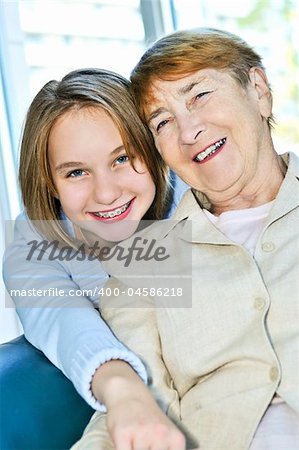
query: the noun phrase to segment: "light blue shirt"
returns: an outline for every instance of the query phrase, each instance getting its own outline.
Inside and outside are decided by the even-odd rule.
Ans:
[[[3,267],[3,277],[7,290],[14,302],[26,336],[29,342],[43,352],[51,362],[61,370],[73,383],[78,392],[92,407],[98,410],[106,410],[94,397],[90,389],[92,377],[98,367],[105,362],[114,359],[121,359],[129,363],[146,383],[147,377],[145,367],[137,356],[117,340],[96,309],[100,295],[100,290],[104,285],[108,277],[98,260],[87,260],[79,261],[75,258],[68,260],[51,259],[51,247],[42,254],[38,251],[34,252],[29,260],[27,259],[33,244],[28,244],[33,241],[41,242],[43,240],[23,213],[16,219],[14,231],[14,240],[7,248],[4,256]],[[172,206],[167,216],[171,215],[187,186],[175,176],[173,180],[174,190],[174,197]],[[73,234],[72,225],[66,217],[65,225],[69,235]]]

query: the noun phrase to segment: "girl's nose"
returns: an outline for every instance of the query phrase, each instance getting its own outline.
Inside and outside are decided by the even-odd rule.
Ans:
[[[93,199],[95,202],[104,206],[106,205],[108,206],[113,204],[117,199],[121,197],[122,193],[122,190],[116,175],[110,173],[107,175],[100,175],[95,179],[93,191]]]

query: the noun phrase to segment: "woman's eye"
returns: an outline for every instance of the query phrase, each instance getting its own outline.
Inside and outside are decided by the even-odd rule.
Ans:
[[[67,174],[67,178],[75,178],[80,177],[85,174],[85,171],[81,169],[77,169],[72,171]]]
[[[160,121],[156,127],[156,131],[158,132],[161,128],[167,124],[168,120],[162,120],[161,123]]]
[[[206,95],[210,93],[210,91],[204,91],[206,92],[202,92],[198,94],[194,97],[195,100],[200,99]]]
[[[116,159],[114,163],[117,165],[120,165],[125,163],[129,161],[129,159],[128,155],[122,155]]]

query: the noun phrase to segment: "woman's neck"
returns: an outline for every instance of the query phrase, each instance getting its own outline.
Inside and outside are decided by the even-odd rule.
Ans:
[[[211,212],[215,215],[219,215],[226,211],[251,208],[265,204],[275,199],[283,181],[287,170],[287,166],[280,155],[273,153],[271,158],[267,161],[267,165],[262,163],[253,181],[247,185],[236,195],[230,198],[222,200],[218,199],[210,202],[212,203]]]

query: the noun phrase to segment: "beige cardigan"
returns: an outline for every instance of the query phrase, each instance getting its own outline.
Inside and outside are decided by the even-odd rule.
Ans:
[[[201,449],[237,450],[248,449],[260,420],[276,392],[299,414],[299,304],[298,291],[299,269],[299,159],[291,153],[287,173],[256,247],[254,257],[241,246],[232,242],[210,223],[200,208],[191,190],[187,191],[174,216],[178,223],[169,220],[162,232],[159,223],[139,234],[148,239],[159,237],[159,243],[167,241],[177,249],[173,256],[178,274],[192,272],[192,307],[164,307],[152,308],[135,306],[146,306],[147,299],[135,298],[135,304],[130,308],[133,298],[125,294],[117,296],[115,305],[111,296],[104,297],[101,303],[101,313],[119,338],[141,357],[149,369],[155,394],[169,415],[185,429],[190,439],[189,449],[199,444]],[[126,276],[135,273],[134,261],[125,269],[121,262],[107,261],[106,270],[128,282]],[[191,246],[192,252],[190,263],[180,259],[181,251],[189,252]],[[192,220],[192,235],[185,232],[186,223],[185,218]],[[152,270],[158,274],[166,268],[166,261]],[[119,280],[110,279],[109,287],[123,286]]]

